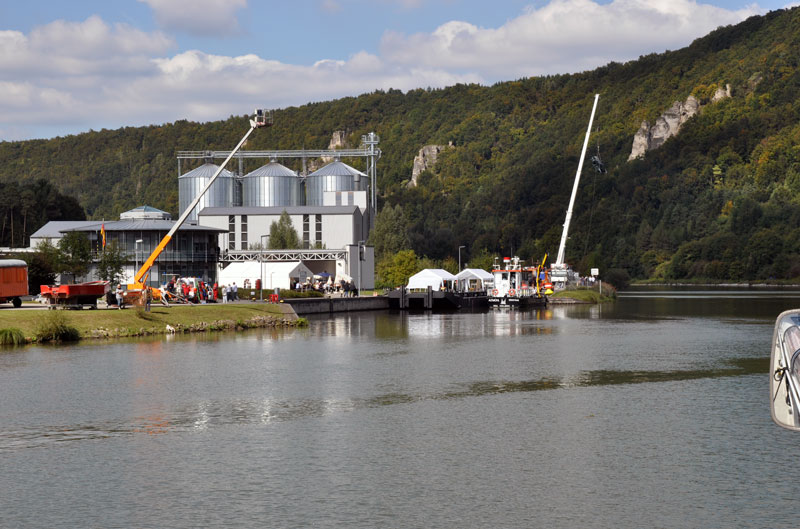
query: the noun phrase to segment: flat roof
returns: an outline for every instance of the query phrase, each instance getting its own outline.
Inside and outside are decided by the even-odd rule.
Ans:
[[[63,231],[68,231],[76,228],[80,228],[88,226],[92,226],[99,223],[96,221],[92,220],[90,221],[49,221],[37,231],[30,235],[31,238],[59,238],[63,236]]]
[[[350,215],[355,213],[360,208],[355,205],[343,205],[341,206],[282,206],[260,207],[205,207],[199,212],[199,216],[241,215],[280,215],[284,210],[290,215],[309,214]]]

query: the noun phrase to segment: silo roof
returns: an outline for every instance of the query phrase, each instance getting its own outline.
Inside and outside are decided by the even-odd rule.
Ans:
[[[218,165],[211,163],[207,163],[182,175],[178,178],[211,178],[219,168]],[[220,177],[224,177],[233,178],[233,173],[225,169],[220,173]]]
[[[277,162],[271,162],[245,175],[245,178],[250,177],[296,177],[298,176],[296,172]]]
[[[366,174],[340,161],[334,161],[315,171],[308,176],[367,176]]]

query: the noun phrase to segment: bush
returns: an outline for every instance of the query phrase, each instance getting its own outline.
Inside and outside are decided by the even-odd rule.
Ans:
[[[324,294],[321,292],[311,290],[304,292],[298,292],[293,290],[285,289],[280,289],[280,299],[301,298],[324,297]]]
[[[629,286],[630,281],[630,277],[626,269],[614,268],[606,272],[603,277],[603,281],[609,283],[614,286],[619,290],[622,290]]]
[[[23,333],[20,329],[16,328],[5,328],[0,330],[0,345],[6,346],[7,345],[15,346],[24,344],[26,342],[25,337]]]
[[[62,342],[76,341],[80,340],[80,332],[75,328],[69,325],[63,312],[59,310],[48,310],[37,327],[35,333],[36,341],[43,342],[57,341]]]

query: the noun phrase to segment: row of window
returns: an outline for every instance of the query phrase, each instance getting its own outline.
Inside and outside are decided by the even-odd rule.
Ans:
[[[237,244],[236,215],[228,215],[228,250],[237,250]],[[242,250],[249,250],[248,241],[248,215],[241,215],[240,228],[240,239],[238,248]],[[302,239],[304,247],[308,249],[311,245],[310,234],[310,214],[303,214],[303,232]],[[315,214],[315,241],[319,244],[322,240],[322,214]]]

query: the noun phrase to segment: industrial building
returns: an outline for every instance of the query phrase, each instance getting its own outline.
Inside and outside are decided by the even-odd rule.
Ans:
[[[351,278],[360,289],[374,288],[374,250],[365,244],[375,219],[375,183],[376,163],[380,156],[377,134],[371,133],[362,137],[362,148],[353,150],[239,151],[235,156],[239,165],[237,172],[223,170],[189,218],[200,225],[218,229],[217,246],[221,249],[217,277],[218,283],[242,285],[247,280],[251,285],[259,278],[266,289],[277,285],[276,274],[277,263],[301,262],[313,274],[330,274],[336,277]],[[179,199],[182,210],[189,206],[219,168],[213,161],[220,158],[228,158],[230,151],[182,151],[178,153]],[[270,226],[286,211],[301,242],[301,248],[271,249],[269,238]],[[244,161],[251,159],[267,160],[266,164],[244,175]],[[366,171],[361,171],[345,163],[340,158],[360,158],[366,160]],[[279,159],[300,159],[303,169],[299,173],[278,162]],[[308,159],[333,160],[313,172],[306,171]],[[182,174],[181,167],[188,160],[202,160],[203,164]]]
[[[106,232],[106,245],[115,243],[130,257],[124,268],[125,282],[131,282],[136,271],[174,224],[169,213],[147,206],[141,206],[120,214],[119,221],[50,221],[30,236],[31,249],[46,239],[55,245],[68,232],[84,232],[90,243],[93,259],[85,280],[98,280],[96,263],[102,251],[102,230]],[[152,286],[163,284],[174,275],[185,277],[199,277],[212,282],[216,279],[219,250],[217,244],[218,236],[226,230],[186,222],[179,230],[151,270],[148,283]]]

